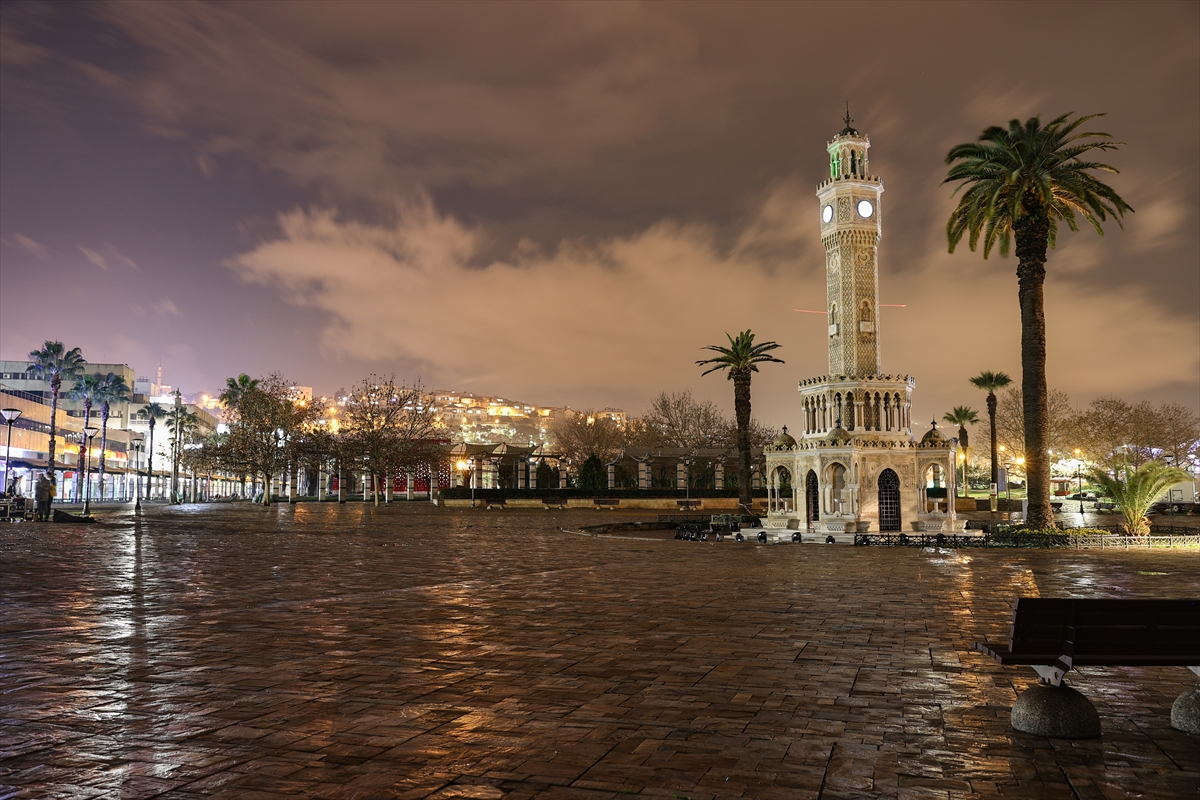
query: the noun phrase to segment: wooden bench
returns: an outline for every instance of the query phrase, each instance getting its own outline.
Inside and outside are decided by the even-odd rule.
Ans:
[[[689,500],[677,500],[677,506],[679,510],[688,511],[702,507],[702,499],[691,499]]]
[[[550,508],[563,509],[567,507],[567,499],[564,497],[546,497],[541,499],[544,507],[548,509]]]
[[[620,505],[620,498],[598,497],[593,499],[594,504],[598,507],[611,509]]]
[[[1090,708],[1087,699],[1063,686],[1063,678],[1071,669],[1086,666],[1128,666],[1133,667],[1184,666],[1200,675],[1200,599],[1126,599],[1019,598],[1016,604],[1008,647],[976,642],[972,647],[1002,664],[1031,666],[1041,678],[1043,687],[1070,691]],[[1018,698],[1013,710],[1013,727],[1024,732],[1064,738],[1084,738],[1079,732],[1053,733],[1054,724],[1037,723],[1032,731],[1024,720],[1041,712],[1032,705],[1047,702],[1045,692],[1023,704],[1023,700],[1035,687]],[[1171,710],[1173,726],[1194,724],[1200,701],[1200,689],[1186,691]],[[1095,718],[1095,735],[1099,735],[1099,721],[1092,708],[1090,715]],[[1200,733],[1199,729],[1180,728],[1188,732]],[[1193,704],[1190,711],[1180,705]],[[1185,721],[1190,712],[1193,723]]]

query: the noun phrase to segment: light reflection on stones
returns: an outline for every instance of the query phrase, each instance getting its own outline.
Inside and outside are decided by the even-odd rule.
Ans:
[[[1195,593],[1196,553],[932,552],[816,546],[658,542],[570,536],[554,527],[612,519],[613,512],[450,512],[419,504],[379,508],[329,504],[253,508],[248,506],[155,508],[140,522],[124,516],[103,527],[14,525],[0,530],[0,667],[3,677],[0,784],[37,793],[143,796],[174,790],[184,796],[265,791],[311,796],[362,791],[383,796],[553,796],[558,786],[611,798],[638,789],[651,796],[810,797],[992,796],[1061,797],[1075,791],[1169,797],[1195,791],[1200,773],[1195,739],[1168,728],[1169,703],[1192,681],[1186,669],[1090,669],[1072,679],[1101,709],[1104,739],[1067,745],[1013,734],[1007,722],[1015,693],[1036,680],[1031,670],[1003,669],[970,650],[972,640],[1006,638],[1012,600],[1021,595],[1176,596]]]

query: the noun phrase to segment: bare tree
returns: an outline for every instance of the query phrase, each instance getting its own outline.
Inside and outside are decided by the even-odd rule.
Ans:
[[[1027,458],[1025,439],[1024,408],[1020,386],[1012,386],[999,395],[996,419],[998,441],[1011,459]],[[1070,452],[1076,445],[1075,422],[1078,415],[1065,392],[1051,389],[1048,393],[1047,400],[1049,419],[1048,448],[1056,453]]]
[[[670,393],[662,392],[652,402],[650,408],[641,419],[650,435],[662,446],[689,448],[714,448],[730,446],[730,431],[734,433],[733,440],[736,444],[736,429],[732,421],[728,419],[712,401],[695,399],[689,390]]]
[[[1193,412],[1185,406],[1165,403],[1155,407],[1147,401],[1132,403],[1113,397],[1103,397],[1095,399],[1087,410],[1080,414],[1077,427],[1082,448],[1089,459],[1110,470],[1120,466],[1138,467],[1152,460],[1161,460],[1173,466],[1184,467],[1200,446],[1200,423]]]
[[[552,447],[573,464],[580,465],[593,453],[605,463],[617,455],[626,442],[623,428],[612,420],[600,416],[593,409],[566,414],[552,425],[550,432],[553,442]]]
[[[397,384],[394,375],[383,377],[372,374],[351,389],[345,396],[345,404],[341,420],[341,428],[350,457],[362,463],[374,486],[379,479],[388,480],[401,469],[428,460],[434,447],[435,423],[433,412],[423,401],[424,391],[419,384],[411,385]]]

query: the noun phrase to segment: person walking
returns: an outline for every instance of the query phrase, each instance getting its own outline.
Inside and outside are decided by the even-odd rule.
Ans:
[[[39,521],[49,521],[50,516],[51,500],[54,494],[54,486],[49,479],[47,473],[42,473],[36,485],[35,491],[36,511],[36,519]]]

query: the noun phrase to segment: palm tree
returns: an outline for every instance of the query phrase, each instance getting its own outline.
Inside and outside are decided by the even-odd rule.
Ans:
[[[103,499],[104,493],[105,463],[103,455],[106,451],[107,443],[107,429],[113,403],[129,402],[130,396],[130,389],[122,376],[110,372],[101,377],[94,393],[96,402],[101,405],[101,434],[102,438],[99,477],[99,497]]]
[[[178,475],[184,444],[189,441],[198,430],[199,422],[199,417],[184,406],[173,406],[165,415],[167,425],[172,433],[171,451],[172,475]],[[180,495],[177,485],[172,484],[172,495]],[[172,502],[179,502],[174,497]]]
[[[995,126],[985,129],[977,142],[953,146],[945,160],[951,167],[945,182],[961,182],[955,192],[966,189],[946,225],[951,253],[965,233],[973,251],[982,235],[985,259],[998,241],[1002,257],[1008,254],[1011,239],[1015,238],[1021,319],[1023,409],[1029,493],[1029,524],[1038,527],[1055,526],[1049,496],[1049,422],[1043,287],[1048,248],[1054,248],[1060,220],[1075,232],[1079,215],[1103,236],[1102,222],[1111,214],[1120,226],[1123,213],[1133,210],[1112,188],[1092,176],[1091,170],[1118,172],[1109,165],[1080,158],[1094,151],[1114,150],[1122,143],[1111,141],[1111,135],[1097,131],[1076,132],[1080,125],[1100,115],[1086,115],[1069,122],[1067,113],[1042,126],[1037,116],[1022,124],[1014,118],[1006,128]]]
[[[1113,498],[1124,518],[1123,527],[1128,535],[1149,535],[1150,523],[1146,516],[1147,512],[1168,487],[1176,483],[1190,480],[1192,476],[1188,472],[1157,461],[1149,461],[1134,469],[1127,466],[1111,474],[1100,469],[1093,470],[1091,476],[1092,480],[1101,485],[1107,494]]]
[[[713,365],[701,374],[705,375],[721,369],[727,370],[727,379],[734,381],[735,403],[735,415],[737,427],[737,444],[739,452],[739,489],[740,501],[748,510],[752,501],[750,480],[751,466],[750,424],[751,418],[751,374],[758,371],[757,363],[786,363],[768,354],[781,346],[773,341],[754,344],[754,334],[749,329],[740,333],[736,339],[726,333],[730,346],[712,345],[701,348],[720,353],[716,357],[696,361],[697,366]]]
[[[998,448],[996,422],[997,408],[998,403],[995,392],[1011,383],[1011,379],[1006,373],[985,371],[973,378],[969,379],[972,385],[987,392],[987,407],[989,418],[990,438],[991,484],[998,484]]]
[[[966,425],[978,423],[978,413],[968,406],[955,406],[951,412],[944,414],[943,420],[949,423],[958,425],[959,445],[964,454],[962,471],[963,475],[962,485],[964,497],[968,495],[966,473],[966,453],[969,448],[969,440]]]
[[[27,371],[31,376],[46,380],[50,383],[52,398],[50,420],[48,457],[49,463],[48,471],[51,484],[55,484],[56,460],[56,415],[63,377],[74,378],[79,375],[85,363],[79,348],[65,349],[61,342],[46,341],[42,350],[33,351],[29,353],[31,364]]]
[[[220,394],[219,398],[226,407],[235,408],[246,395],[258,387],[259,380],[250,378],[247,374],[243,373],[236,378],[228,378],[226,389]]]
[[[147,477],[147,500],[149,500],[152,488],[153,470],[153,455],[154,433],[157,420],[166,417],[167,411],[161,404],[151,402],[146,405],[138,411],[137,417],[148,420],[149,433]]]
[[[75,384],[66,394],[68,400],[83,403],[83,426],[85,431],[81,438],[79,449],[77,469],[77,475],[82,475],[82,481],[76,479],[74,489],[74,502],[80,502],[81,497],[82,483],[90,480],[90,476],[83,473],[85,466],[85,454],[89,443],[86,429],[90,424],[91,411],[96,398],[96,393],[100,385],[101,375],[97,373],[79,375]]]

